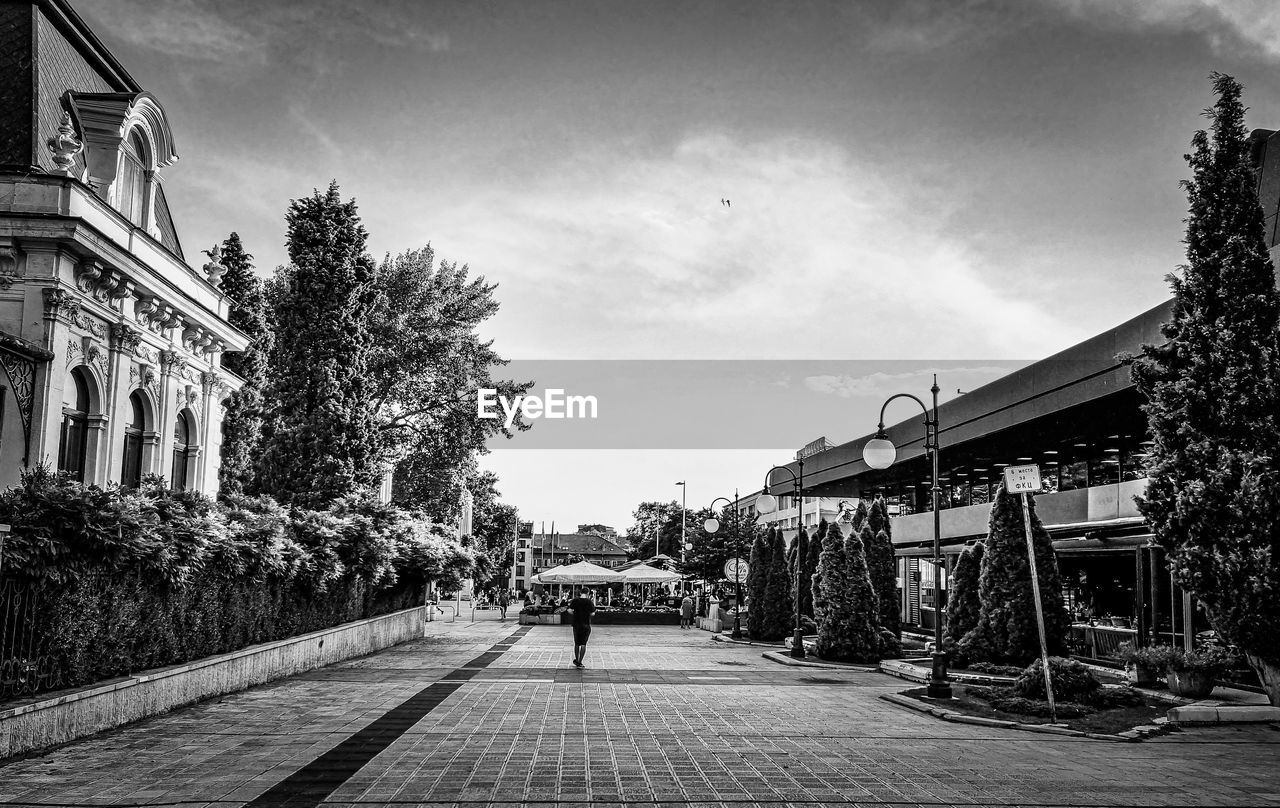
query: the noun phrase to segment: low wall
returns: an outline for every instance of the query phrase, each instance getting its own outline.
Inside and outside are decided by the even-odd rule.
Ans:
[[[0,710],[0,759],[69,741],[165,712],[213,696],[228,693],[370,653],[424,636],[423,608],[417,607],[292,638],[252,646],[235,652],[140,673],[91,686],[45,694],[34,700],[14,703]]]

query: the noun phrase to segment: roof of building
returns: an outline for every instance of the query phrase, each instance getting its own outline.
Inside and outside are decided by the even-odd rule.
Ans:
[[[532,536],[531,548],[544,553],[556,552],[579,553],[597,553],[609,555],[625,555],[627,551],[613,539],[596,534],[560,533]]]

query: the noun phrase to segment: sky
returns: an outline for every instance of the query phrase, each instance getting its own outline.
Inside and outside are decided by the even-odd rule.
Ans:
[[[817,436],[844,441],[870,432],[883,397],[899,391],[925,396],[935,372],[946,398],[1078,342],[1162,302],[1181,255],[1184,155],[1211,97],[1208,75],[1221,70],[1244,83],[1250,126],[1280,128],[1280,4],[1264,0],[1067,0],[834,2],[534,0],[519,3],[316,0],[72,0],[81,14],[169,115],[181,159],[164,174],[166,194],[188,257],[237,231],[265,274],[284,261],[284,214],[290,201],[334,180],[358,203],[375,257],[431,245],[496,284],[502,308],[484,331],[514,368],[540,368],[539,391],[562,377],[640,430],[541,421],[481,459],[501,477],[500,489],[528,520],[627,526],[639,501],[676,499],[686,478],[690,507],[758,486],[765,470]],[[700,437],[726,422],[742,442]],[[661,395],[675,376],[698,395]]]

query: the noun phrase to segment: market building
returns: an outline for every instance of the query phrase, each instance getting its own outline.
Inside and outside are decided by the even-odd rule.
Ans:
[[[166,199],[164,176],[178,158],[174,135],[160,101],[138,84],[64,0],[0,2],[0,197],[0,487],[17,483],[21,471],[44,462],[89,483],[135,485],[147,474],[162,474],[173,487],[213,493],[217,491],[223,402],[243,381],[220,366],[222,353],[246,349],[248,338],[228,323],[229,300],[217,287],[224,270],[215,255],[193,266],[183,249]]]

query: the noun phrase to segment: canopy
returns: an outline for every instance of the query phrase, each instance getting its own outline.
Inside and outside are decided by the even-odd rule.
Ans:
[[[622,574],[589,562],[584,561],[572,564],[560,566],[546,570],[533,577],[532,582],[542,584],[605,584],[624,580]]]
[[[665,583],[678,580],[682,577],[679,573],[657,569],[646,565],[640,565],[621,572],[621,581],[625,583]]]

